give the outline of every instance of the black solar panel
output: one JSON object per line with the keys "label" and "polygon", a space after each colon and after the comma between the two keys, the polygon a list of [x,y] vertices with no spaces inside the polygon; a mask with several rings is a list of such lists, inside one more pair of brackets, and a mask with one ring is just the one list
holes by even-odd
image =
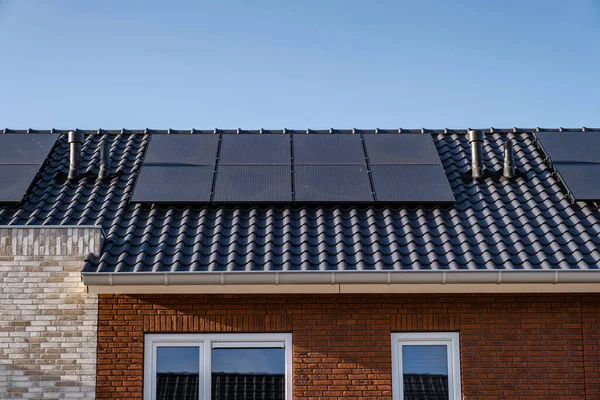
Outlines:
{"label": "black solar panel", "polygon": [[335,203],[350,202],[358,203],[373,202],[372,190],[368,174],[366,167],[350,165],[340,166],[321,165],[323,166],[296,166],[294,176],[295,201],[302,202],[331,202]]}
{"label": "black solar panel", "polygon": [[366,150],[370,165],[383,164],[441,164],[440,158],[431,136],[427,134],[378,134],[374,135],[364,135]]}
{"label": "black solar panel", "polygon": [[173,203],[187,203],[210,202],[214,171],[214,166],[161,166],[147,165],[142,168],[138,177],[132,198],[132,202]]}
{"label": "black solar panel", "polygon": [[360,135],[338,134],[295,134],[293,138],[293,143],[294,165],[366,165],[365,156],[361,137]]}
{"label": "black solar panel", "polygon": [[223,134],[222,139],[219,161],[219,165],[291,165],[291,147],[289,135],[269,134]]}
{"label": "black solar panel", "polygon": [[291,166],[226,166],[220,165],[217,171],[215,183],[215,192],[213,201],[218,202],[232,202],[236,203],[255,202],[292,202]]}
{"label": "black solar panel", "polygon": [[198,165],[210,165],[214,166],[216,162],[219,140],[219,135],[203,134],[191,134],[187,135],[183,134],[152,134],[148,150],[146,152],[144,163],[149,164]]}
{"label": "black solar panel", "polygon": [[428,203],[435,203],[456,202],[444,170],[441,165],[371,165],[371,173],[375,194],[376,202]]}
{"label": "black solar panel", "polygon": [[[381,202],[414,203],[433,203],[454,202],[454,198],[431,135],[403,134],[363,135],[355,134],[284,134],[160,135],[152,136],[133,196],[134,202],[181,203],[289,203],[293,202],[328,203],[373,203],[374,197]],[[212,168],[215,162],[219,162],[213,185]],[[368,172],[365,147],[369,156],[372,174]]]}
{"label": "black solar panel", "polygon": [[585,201],[600,200],[600,163],[598,164],[554,164],[555,168],[573,196],[578,201]]}
{"label": "black solar panel", "polygon": [[587,201],[600,200],[600,132],[541,132],[536,134],[542,148],[557,171],[562,181],[576,201]]}
{"label": "black solar panel", "polygon": [[40,168],[40,165],[0,165],[0,203],[20,202],[23,198],[37,174]]}
{"label": "black solar panel", "polygon": [[52,134],[0,134],[0,164],[21,164],[38,165],[38,169],[44,162],[59,136]]}
{"label": "black solar panel", "polygon": [[577,162],[582,163],[587,162],[600,163],[600,132],[541,132],[536,134],[544,151],[550,158],[553,163],[558,163],[563,162],[570,163]]}

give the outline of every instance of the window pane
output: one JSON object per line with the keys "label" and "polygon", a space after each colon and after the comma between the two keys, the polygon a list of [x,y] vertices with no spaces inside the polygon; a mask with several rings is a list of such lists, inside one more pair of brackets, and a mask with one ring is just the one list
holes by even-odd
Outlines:
{"label": "window pane", "polygon": [[403,376],[404,400],[421,400],[425,399],[440,400],[449,400],[448,387],[447,345],[402,345]]}
{"label": "window pane", "polygon": [[285,350],[280,348],[217,348],[212,350],[212,400],[285,400]]}
{"label": "window pane", "polygon": [[199,400],[199,365],[200,351],[199,347],[166,347],[157,347],[157,359],[156,361],[157,379],[156,400]]}

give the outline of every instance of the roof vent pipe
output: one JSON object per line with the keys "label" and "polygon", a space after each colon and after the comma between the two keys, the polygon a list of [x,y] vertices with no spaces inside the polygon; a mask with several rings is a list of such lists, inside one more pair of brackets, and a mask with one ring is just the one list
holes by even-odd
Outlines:
{"label": "roof vent pipe", "polygon": [[81,152],[82,144],[84,139],[84,135],[82,131],[77,130],[68,132],[68,141],[70,148],[70,163],[68,177],[70,179],[74,179],[78,178],[81,162]]}
{"label": "roof vent pipe", "polygon": [[514,154],[512,142],[508,139],[505,143],[504,152],[504,160],[503,177],[508,179],[512,179],[515,177],[515,173]]}
{"label": "roof vent pipe", "polygon": [[483,150],[484,132],[477,130],[469,130],[467,136],[468,140],[471,145],[472,159],[472,176],[473,180],[483,179],[484,175],[484,170],[482,156]]}
{"label": "roof vent pipe", "polygon": [[110,174],[110,163],[109,156],[110,150],[108,141],[105,136],[105,140],[102,143],[100,149],[100,162],[98,179],[101,180],[109,176]]}

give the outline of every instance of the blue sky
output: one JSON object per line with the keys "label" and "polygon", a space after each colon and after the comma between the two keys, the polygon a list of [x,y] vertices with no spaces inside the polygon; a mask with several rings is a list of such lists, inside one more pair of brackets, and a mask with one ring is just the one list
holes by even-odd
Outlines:
{"label": "blue sky", "polygon": [[[212,372],[243,373],[265,373],[280,374],[285,372],[285,353],[283,349],[277,348],[246,348],[234,349],[229,348],[225,349],[211,349],[212,365]],[[176,373],[199,373],[200,347],[175,346],[157,347],[157,373],[164,373],[172,372]]]}
{"label": "blue sky", "polygon": [[286,1],[44,1],[0,0],[0,128],[175,128],[345,128],[403,128],[528,127],[600,127],[600,3],[596,0],[514,0],[492,1],[471,0],[377,1],[320,0]]}
{"label": "blue sky", "polygon": [[448,373],[447,346],[445,345],[402,345],[403,374],[442,374],[447,375]]}

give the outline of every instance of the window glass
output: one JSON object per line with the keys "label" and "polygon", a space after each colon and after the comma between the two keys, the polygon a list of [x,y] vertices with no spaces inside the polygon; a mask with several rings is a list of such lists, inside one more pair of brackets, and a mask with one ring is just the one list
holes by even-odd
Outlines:
{"label": "window glass", "polygon": [[212,400],[281,400],[285,399],[285,352],[283,348],[214,348],[212,352]]}
{"label": "window glass", "polygon": [[156,348],[157,352],[156,359],[156,400],[166,399],[173,400],[199,400],[199,378],[200,348],[196,346],[194,347],[181,347],[163,346]]}
{"label": "window glass", "polygon": [[146,334],[144,342],[144,400],[291,400],[292,396],[291,373],[291,343],[292,335],[288,333],[267,333],[185,334]]}
{"label": "window glass", "polygon": [[403,373],[426,374],[448,374],[447,351],[447,345],[404,345],[402,350],[403,354]]}
{"label": "window glass", "polygon": [[402,363],[404,394],[404,400],[420,400],[424,399],[449,400],[448,381],[448,357],[446,345],[402,345]]}

